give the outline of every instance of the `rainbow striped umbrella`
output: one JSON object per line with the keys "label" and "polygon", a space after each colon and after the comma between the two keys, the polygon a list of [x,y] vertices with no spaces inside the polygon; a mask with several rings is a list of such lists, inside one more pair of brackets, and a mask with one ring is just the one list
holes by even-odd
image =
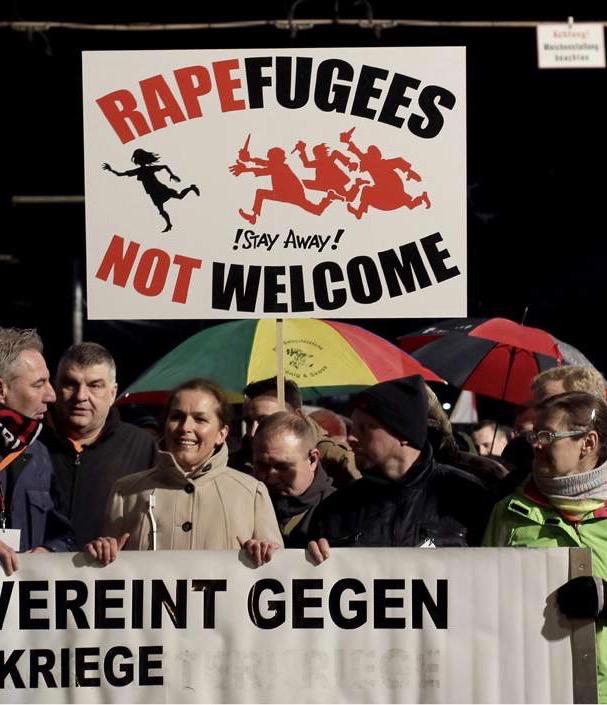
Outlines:
{"label": "rainbow striped umbrella", "polygon": [[[419,373],[427,381],[444,381],[396,346],[358,326],[319,319],[286,319],[283,324],[283,347],[285,376],[299,384],[305,399],[334,394],[352,393],[378,382]],[[181,383],[195,377],[205,377],[220,384],[233,402],[242,400],[241,391],[249,382],[276,376],[276,328],[273,319],[235,321],[211,327],[187,339],[153,365],[122,394],[120,402],[158,404],[165,402],[169,391]]]}

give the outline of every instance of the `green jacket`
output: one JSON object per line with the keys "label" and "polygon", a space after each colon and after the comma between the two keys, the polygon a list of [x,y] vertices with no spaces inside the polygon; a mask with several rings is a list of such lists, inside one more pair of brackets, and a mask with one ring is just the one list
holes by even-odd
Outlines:
{"label": "green jacket", "polygon": [[[508,546],[549,548],[558,547],[581,547],[590,548],[592,552],[593,573],[607,581],[607,510],[603,508],[585,516],[576,524],[569,523],[552,507],[544,500],[531,482],[514,494],[502,500],[495,506],[488,524],[483,541],[483,546],[496,547]],[[601,619],[596,626],[597,663],[599,702],[607,704],[607,624]]]}

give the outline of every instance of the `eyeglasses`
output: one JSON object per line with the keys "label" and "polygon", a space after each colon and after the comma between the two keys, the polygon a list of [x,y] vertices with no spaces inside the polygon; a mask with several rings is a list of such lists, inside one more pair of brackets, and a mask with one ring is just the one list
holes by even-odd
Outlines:
{"label": "eyeglasses", "polygon": [[543,447],[550,445],[556,440],[563,438],[570,437],[581,436],[589,432],[586,430],[580,430],[556,432],[545,430],[541,430],[539,431],[529,431],[525,433],[526,440],[532,445],[537,445]]}

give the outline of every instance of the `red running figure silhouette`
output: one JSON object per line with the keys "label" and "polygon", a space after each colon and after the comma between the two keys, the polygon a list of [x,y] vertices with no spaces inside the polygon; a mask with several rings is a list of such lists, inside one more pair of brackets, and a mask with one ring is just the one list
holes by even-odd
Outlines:
{"label": "red running figure silhouette", "polygon": [[[266,159],[252,157],[248,151],[249,135],[243,148],[239,150],[237,162],[229,167],[230,172],[235,176],[248,172],[253,173],[255,177],[266,176],[271,176],[271,189],[258,189],[256,192],[252,212],[248,213],[239,208],[239,215],[253,225],[260,214],[264,201],[268,200],[292,204],[300,207],[307,211],[316,215],[321,215],[333,200],[344,200],[334,191],[328,191],[325,197],[318,203],[314,203],[306,197],[303,184],[287,163],[285,151],[278,147],[273,147],[268,150]],[[247,166],[244,162],[248,162],[255,166]]]}
{"label": "red running figure silhouette", "polygon": [[197,186],[193,184],[178,192],[159,181],[156,175],[159,171],[166,170],[172,181],[179,182],[180,178],[175,175],[168,166],[155,163],[160,159],[158,155],[142,149],[136,149],[133,153],[131,161],[136,164],[137,168],[121,172],[116,171],[107,163],[103,163],[102,168],[118,176],[136,177],[142,184],[147,193],[165,221],[166,225],[162,232],[166,232],[172,230],[172,224],[169,216],[163,205],[172,198],[183,199],[190,191],[199,196],[200,192]]}
{"label": "red running figure silhouette", "polygon": [[431,205],[430,200],[426,191],[417,197],[413,197],[405,191],[401,178],[397,172],[399,170],[406,174],[407,180],[421,181],[421,176],[411,169],[411,164],[401,157],[389,158],[383,158],[382,153],[376,145],[369,145],[367,152],[363,152],[352,142],[353,127],[351,130],[340,134],[340,142],[347,144],[347,149],[360,160],[360,170],[368,173],[374,181],[373,185],[366,185],[362,188],[360,201],[357,208],[348,202],[347,210],[355,215],[358,220],[365,214],[370,207],[380,210],[387,211],[393,210],[406,206],[409,210],[424,204],[429,209]]}
{"label": "red running figure silhouette", "polygon": [[345,155],[338,150],[329,151],[326,144],[322,143],[317,145],[312,148],[314,159],[308,159],[306,152],[306,144],[302,141],[298,141],[292,152],[298,152],[302,163],[305,168],[315,169],[315,179],[304,179],[302,182],[307,189],[329,192],[331,190],[344,197],[345,201],[349,203],[355,199],[362,185],[369,184],[369,180],[358,177],[350,187],[346,189],[350,179],[336,163],[340,162],[351,171],[356,171],[357,163],[348,159]]}

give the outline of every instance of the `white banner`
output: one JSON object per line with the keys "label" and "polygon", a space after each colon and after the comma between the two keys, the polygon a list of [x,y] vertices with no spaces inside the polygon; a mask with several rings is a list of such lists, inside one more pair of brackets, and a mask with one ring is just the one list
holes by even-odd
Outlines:
{"label": "white banner", "polygon": [[484,702],[489,703],[572,702],[572,661],[569,629],[558,621],[553,591],[568,579],[568,551],[564,549],[377,549],[334,549],[331,558],[318,568],[309,564],[303,551],[279,551],[271,563],[256,570],[242,563],[237,552],[125,552],[108,568],[84,564],[83,555],[23,556],[17,579],[7,578],[0,583],[0,700],[7,702],[182,702],[186,703],[301,702]]}
{"label": "white banner", "polygon": [[459,47],[83,52],[88,317],[111,319],[309,317],[452,317],[466,315],[466,238],[465,49]]}

